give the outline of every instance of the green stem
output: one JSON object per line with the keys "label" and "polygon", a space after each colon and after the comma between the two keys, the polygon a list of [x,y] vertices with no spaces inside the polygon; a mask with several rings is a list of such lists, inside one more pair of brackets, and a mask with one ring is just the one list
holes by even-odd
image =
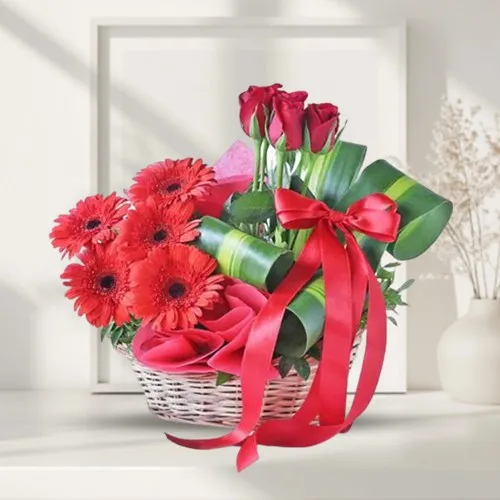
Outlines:
{"label": "green stem", "polygon": [[276,184],[275,188],[282,188],[283,186],[283,180],[284,168],[286,156],[286,152],[284,151],[276,150]]}
{"label": "green stem", "polygon": [[[300,165],[300,173],[305,172],[305,176],[303,180],[303,183],[300,194],[305,195],[308,189],[309,183],[313,170],[313,156],[310,152],[303,151],[301,160]],[[290,233],[289,248],[293,249],[300,230],[292,230]]]}
{"label": "green stem", "polygon": [[261,152],[260,166],[259,183],[258,188],[260,192],[264,185],[264,181],[267,171],[267,155],[269,146],[269,142],[265,139],[262,141]]}
{"label": "green stem", "polygon": [[258,139],[254,141],[254,173],[252,187],[252,191],[257,191],[259,182],[261,158],[261,151],[262,139]]}
{"label": "green stem", "polygon": [[306,194],[308,189],[309,183],[313,170],[313,154],[306,152],[304,152],[304,157],[301,163],[301,169],[305,168],[305,177],[303,180],[303,185],[301,190],[301,194],[304,195]]}
{"label": "green stem", "polygon": [[[275,188],[277,189],[283,187],[283,181],[284,167],[286,156],[286,152],[284,151],[276,150],[276,184]],[[282,246],[283,242],[284,229],[278,222],[275,231],[275,238],[274,238],[276,246]]]}

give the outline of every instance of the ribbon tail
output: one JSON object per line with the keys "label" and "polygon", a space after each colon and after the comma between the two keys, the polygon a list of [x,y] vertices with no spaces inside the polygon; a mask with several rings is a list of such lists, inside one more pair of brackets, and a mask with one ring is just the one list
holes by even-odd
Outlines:
{"label": "ribbon tail", "polygon": [[353,301],[351,285],[351,274],[349,257],[345,248],[338,240],[328,221],[320,221],[325,224],[321,243],[326,298],[325,303],[325,325],[323,337],[318,394],[320,410],[320,425],[331,425],[340,424],[344,421],[346,414],[346,399],[349,368],[349,362],[353,336]]}
{"label": "ribbon tail", "polygon": [[[259,444],[298,447],[306,447],[319,444],[330,439],[339,433],[348,432],[355,420],[365,411],[372,399],[376,389],[382,368],[385,353],[387,325],[384,297],[377,279],[360,248],[358,253],[363,259],[359,262],[367,276],[369,304],[366,337],[366,347],[354,400],[346,418],[342,423],[335,425],[304,425],[304,420],[294,422],[295,417],[288,421],[283,421],[280,427],[280,421],[272,421],[264,422],[257,432],[257,440]],[[325,366],[323,363],[319,368],[304,407],[310,396],[314,401],[319,395],[319,384],[317,380]],[[356,242],[352,242],[353,248]]]}
{"label": "ribbon tail", "polygon": [[240,472],[247,468],[257,461],[259,457],[257,447],[257,441],[255,433],[247,438],[241,445],[240,449],[237,456],[237,471]]}

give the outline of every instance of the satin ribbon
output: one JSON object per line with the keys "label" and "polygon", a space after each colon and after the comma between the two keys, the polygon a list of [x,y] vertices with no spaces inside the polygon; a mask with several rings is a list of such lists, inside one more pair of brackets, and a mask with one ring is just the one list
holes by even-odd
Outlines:
{"label": "satin ribbon", "polygon": [[[386,342],[386,318],[384,297],[376,277],[352,232],[355,231],[384,242],[392,242],[396,238],[400,220],[395,202],[381,193],[371,194],[351,205],[345,213],[333,210],[322,202],[310,199],[286,189],[278,189],[275,194],[275,203],[279,222],[287,229],[314,229],[294,266],[270,297],[267,303],[256,318],[243,356],[241,372],[242,414],[239,424],[229,433],[218,438],[187,440],[167,434],[168,440],[183,446],[196,449],[212,449],[235,445],[241,445],[237,460],[238,471],[246,468],[258,458],[257,444],[290,447],[312,446],[327,440],[340,432],[346,432],[371,401],[378,382],[384,358]],[[298,292],[309,282],[321,265],[323,269],[326,296],[325,321],[321,359],[308,396],[294,417],[287,420],[268,420],[257,427],[261,412],[268,373],[261,368],[270,364],[285,310]],[[346,400],[350,353],[368,291],[367,341],[361,372],[352,406],[346,416]],[[344,236],[344,244],[339,240],[337,232]]]}

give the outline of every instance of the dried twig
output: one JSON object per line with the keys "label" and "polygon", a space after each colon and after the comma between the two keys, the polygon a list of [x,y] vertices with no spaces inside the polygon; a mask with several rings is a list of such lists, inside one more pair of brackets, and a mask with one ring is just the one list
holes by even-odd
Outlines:
{"label": "dried twig", "polygon": [[[500,116],[495,116],[495,127],[487,128],[478,118],[481,107],[465,108],[461,101],[452,102],[444,99],[439,119],[435,125],[431,147],[432,154],[430,159],[436,168],[436,172],[423,178],[424,182],[432,189],[442,194],[454,202],[454,211],[450,224],[434,247],[438,254],[448,262],[452,261],[454,271],[465,273],[471,282],[475,298],[500,298],[500,207],[494,203],[500,192]],[[493,267],[493,273],[487,274],[487,265]],[[492,264],[492,253],[497,251],[496,258]]]}

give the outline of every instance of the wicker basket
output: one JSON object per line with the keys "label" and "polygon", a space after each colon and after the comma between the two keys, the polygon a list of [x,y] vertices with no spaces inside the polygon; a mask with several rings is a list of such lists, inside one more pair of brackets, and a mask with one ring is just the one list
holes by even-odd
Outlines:
{"label": "wicker basket", "polygon": [[[119,346],[118,350],[131,359],[134,371],[144,391],[149,409],[154,414],[164,420],[213,426],[233,427],[239,422],[241,414],[241,386],[238,378],[219,386],[215,384],[216,378],[215,374],[175,374],[156,371],[141,364],[131,356],[126,347]],[[289,418],[294,415],[303,402],[309,391],[317,366],[311,363],[311,375],[306,382],[293,370],[285,378],[268,381],[260,420]],[[350,365],[352,365],[362,339],[362,331],[356,337],[351,352]]]}

